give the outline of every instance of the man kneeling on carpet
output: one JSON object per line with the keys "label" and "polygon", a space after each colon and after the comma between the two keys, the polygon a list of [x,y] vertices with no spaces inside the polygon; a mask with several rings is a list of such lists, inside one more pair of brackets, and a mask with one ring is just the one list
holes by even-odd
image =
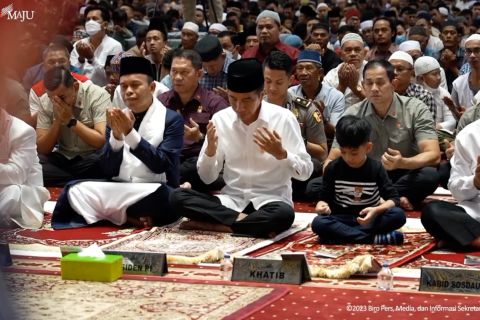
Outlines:
{"label": "man kneeling on carpet", "polygon": [[291,179],[306,180],[313,172],[313,165],[302,138],[299,125],[292,112],[262,100],[262,93],[264,82],[262,66],[256,59],[242,59],[230,64],[227,77],[228,96],[231,107],[215,113],[207,126],[207,137],[200,152],[197,167],[201,179],[207,184],[214,181],[222,169],[226,185],[218,195],[204,194],[191,189],[177,189],[172,193],[171,204],[179,213],[191,220],[183,224],[183,228],[230,232],[257,237],[268,237],[282,232],[291,227],[294,220]]}
{"label": "man kneeling on carpet", "polygon": [[336,127],[336,140],[340,148],[341,156],[329,163],[324,172],[322,187],[318,195],[319,201],[316,206],[316,210],[319,215],[312,221],[312,230],[319,235],[321,243],[363,243],[386,244],[403,244],[403,234],[395,230],[404,225],[406,221],[405,213],[399,206],[399,195],[388,176],[380,161],[369,158],[367,154],[372,150],[372,142],[370,141],[371,127],[367,121],[352,115],[346,115],[339,120]]}
{"label": "man kneeling on carpet", "polygon": [[183,143],[183,119],[177,112],[168,109],[152,95],[156,87],[153,81],[153,71],[149,61],[140,57],[124,57],[120,63],[120,84],[122,97],[129,109],[110,108],[107,112],[107,142],[103,150],[101,164],[104,171],[114,181],[75,181],[66,186],[59,199],[53,213],[52,226],[57,229],[82,226],[102,220],[107,220],[117,225],[121,225],[127,222],[139,227],[149,227],[153,225],[164,225],[176,221],[179,217],[169,206],[170,187],[177,187],[179,180],[179,158]]}

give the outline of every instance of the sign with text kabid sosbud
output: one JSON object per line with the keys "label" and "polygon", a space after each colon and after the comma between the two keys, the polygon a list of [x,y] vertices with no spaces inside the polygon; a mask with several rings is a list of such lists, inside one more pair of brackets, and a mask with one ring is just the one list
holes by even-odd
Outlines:
{"label": "sign with text kabid sosbud", "polygon": [[453,268],[449,267],[442,267],[426,266],[421,268],[421,273],[419,291],[449,292],[464,293],[476,294],[480,294],[480,269]]}
{"label": "sign with text kabid sosbud", "polygon": [[300,284],[311,279],[306,259],[304,254],[281,254],[282,259],[267,259],[243,257],[236,257],[233,264],[232,281],[249,281],[275,283],[290,284]]}

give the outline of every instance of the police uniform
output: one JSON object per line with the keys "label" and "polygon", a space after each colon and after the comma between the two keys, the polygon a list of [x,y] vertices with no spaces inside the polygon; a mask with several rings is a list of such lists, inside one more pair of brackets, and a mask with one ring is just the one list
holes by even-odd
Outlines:
{"label": "police uniform", "polygon": [[[295,116],[300,126],[302,137],[306,144],[307,140],[312,143],[319,144],[325,143],[327,142],[325,134],[323,119],[322,114],[315,105],[308,100],[294,95],[289,92],[287,96],[287,100],[283,106],[292,112]],[[263,100],[268,101],[267,96],[265,96]]]}

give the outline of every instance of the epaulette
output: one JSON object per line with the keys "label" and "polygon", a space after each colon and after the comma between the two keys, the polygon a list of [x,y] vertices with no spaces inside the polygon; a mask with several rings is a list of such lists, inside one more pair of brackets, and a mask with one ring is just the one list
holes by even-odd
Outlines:
{"label": "epaulette", "polygon": [[309,108],[312,102],[309,100],[298,96],[293,99],[294,104],[297,106],[305,108]]}

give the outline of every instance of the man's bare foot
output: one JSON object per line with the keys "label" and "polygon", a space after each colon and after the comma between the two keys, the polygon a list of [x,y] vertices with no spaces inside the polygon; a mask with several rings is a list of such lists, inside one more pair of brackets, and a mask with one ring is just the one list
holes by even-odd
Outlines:
{"label": "man's bare foot", "polygon": [[400,196],[400,205],[404,210],[411,211],[414,209],[413,206],[408,199],[408,198],[402,196],[401,198]]}
{"label": "man's bare foot", "polygon": [[473,241],[470,243],[470,246],[476,249],[480,249],[480,237],[477,238]]}
{"label": "man's bare foot", "polygon": [[184,221],[180,224],[179,229],[188,230],[196,230],[213,231],[218,232],[231,233],[233,232],[231,228],[225,225],[213,223],[191,220],[186,220],[188,221]]}
{"label": "man's bare foot", "polygon": [[236,221],[240,221],[247,217],[248,215],[244,213],[239,213],[239,214],[236,219]]}
{"label": "man's bare foot", "polygon": [[182,183],[184,184],[179,185],[180,188],[186,189],[190,189],[192,188],[191,184],[187,181],[187,182]]}
{"label": "man's bare foot", "polygon": [[149,228],[153,227],[153,221],[151,217],[149,216],[141,217],[135,218],[137,217],[129,217],[131,216],[127,217],[127,223],[137,228]]}

